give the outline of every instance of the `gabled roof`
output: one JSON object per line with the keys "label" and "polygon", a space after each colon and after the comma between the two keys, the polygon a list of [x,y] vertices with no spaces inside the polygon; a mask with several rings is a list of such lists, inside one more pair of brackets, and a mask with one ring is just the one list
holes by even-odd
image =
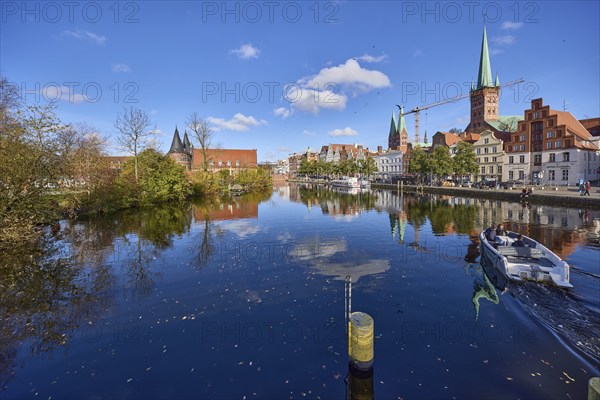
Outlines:
{"label": "gabled roof", "polygon": [[464,132],[460,134],[461,139],[466,142],[473,143],[474,143],[481,138],[479,133],[470,133]]}
{"label": "gabled roof", "polygon": [[170,149],[168,153],[184,153],[184,147],[181,140],[177,127],[176,127]]}
{"label": "gabled roof", "polygon": [[[567,131],[573,134],[576,139],[573,144],[577,147],[592,150],[598,150],[598,147],[594,144],[590,142],[596,139],[571,113],[564,111],[550,110],[550,114],[554,114],[557,115],[557,126],[566,126]],[[587,142],[589,143],[582,143]]]}
{"label": "gabled roof", "polygon": [[450,132],[446,132],[438,131],[434,136],[438,134],[442,134],[443,136],[444,141],[445,145],[449,147],[461,140],[460,136],[458,134]]}

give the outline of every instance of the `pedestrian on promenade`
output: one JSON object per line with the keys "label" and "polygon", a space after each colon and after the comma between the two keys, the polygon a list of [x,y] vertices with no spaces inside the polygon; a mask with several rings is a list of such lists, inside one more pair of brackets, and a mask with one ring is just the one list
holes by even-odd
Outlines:
{"label": "pedestrian on promenade", "polygon": [[590,196],[589,189],[590,191],[591,185],[589,181],[588,181],[584,183],[584,191],[583,195],[587,195]]}

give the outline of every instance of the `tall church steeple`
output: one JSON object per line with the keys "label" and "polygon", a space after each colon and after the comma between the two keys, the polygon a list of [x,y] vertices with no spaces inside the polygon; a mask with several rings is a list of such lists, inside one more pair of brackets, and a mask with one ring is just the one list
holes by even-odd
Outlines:
{"label": "tall church steeple", "polygon": [[484,24],[477,83],[471,90],[470,94],[471,108],[470,122],[465,131],[468,132],[479,133],[486,129],[491,129],[494,127],[489,122],[493,122],[498,120],[499,110],[499,79],[497,74],[494,82],[491,71],[491,66],[488,47],[486,28]]}
{"label": "tall church steeple", "polygon": [[489,55],[486,29],[484,24],[482,43],[480,58],[478,80],[477,85],[477,89],[480,89],[484,87],[494,87],[493,83],[491,69],[491,65]]}

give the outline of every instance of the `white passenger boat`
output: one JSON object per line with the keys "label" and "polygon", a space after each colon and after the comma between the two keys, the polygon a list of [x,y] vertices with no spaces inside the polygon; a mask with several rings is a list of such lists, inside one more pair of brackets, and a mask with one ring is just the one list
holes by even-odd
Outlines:
{"label": "white passenger boat", "polygon": [[528,237],[523,236],[524,247],[516,247],[512,245],[516,240],[518,235],[510,231],[507,236],[497,236],[493,246],[487,239],[483,230],[480,235],[480,241],[481,263],[496,268],[507,280],[518,281],[529,280],[547,283],[552,283],[563,288],[569,288],[573,287],[570,283],[570,267],[566,262],[540,243]]}
{"label": "white passenger boat", "polygon": [[344,177],[332,181],[332,185],[336,187],[353,188],[360,188],[360,183],[357,177],[348,177],[344,176]]}
{"label": "white passenger boat", "polygon": [[361,179],[359,183],[361,188],[370,188],[371,184],[369,180],[365,179]]}

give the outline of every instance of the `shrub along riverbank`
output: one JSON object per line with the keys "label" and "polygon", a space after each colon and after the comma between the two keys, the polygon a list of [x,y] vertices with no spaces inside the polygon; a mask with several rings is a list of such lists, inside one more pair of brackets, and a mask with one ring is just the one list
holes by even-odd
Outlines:
{"label": "shrub along riverbank", "polygon": [[260,168],[244,170],[232,177],[227,170],[213,174],[209,172],[195,172],[190,175],[169,157],[151,148],[138,152],[117,170],[110,163],[105,150],[107,143],[96,131],[84,125],[71,125],[62,123],[55,115],[55,105],[22,107],[12,103],[4,81],[0,78],[0,144],[0,250],[27,243],[36,242],[40,237],[44,227],[62,218],[98,213],[106,213],[125,208],[141,207],[168,202],[179,202],[192,198],[216,197],[227,194],[228,188],[237,183],[247,191],[262,191],[270,189],[272,183],[269,171]]}

